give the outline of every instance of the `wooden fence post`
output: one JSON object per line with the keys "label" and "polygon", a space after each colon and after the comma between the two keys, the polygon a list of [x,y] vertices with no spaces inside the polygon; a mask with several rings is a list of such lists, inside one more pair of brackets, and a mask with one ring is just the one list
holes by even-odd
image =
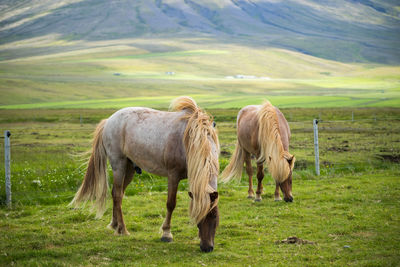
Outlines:
{"label": "wooden fence post", "polygon": [[10,138],[11,134],[10,131],[6,130],[4,133],[5,146],[5,179],[6,199],[6,204],[10,209],[11,207],[11,179],[10,160]]}
{"label": "wooden fence post", "polygon": [[320,175],[319,160],[319,155],[318,138],[318,128],[317,123],[318,125],[318,120],[316,119],[313,120],[314,137],[314,141],[315,157],[315,163],[316,175],[318,176]]}

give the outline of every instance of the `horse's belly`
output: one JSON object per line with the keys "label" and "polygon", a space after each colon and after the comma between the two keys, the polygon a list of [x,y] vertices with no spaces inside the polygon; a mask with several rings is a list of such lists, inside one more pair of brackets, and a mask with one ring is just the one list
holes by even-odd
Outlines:
{"label": "horse's belly", "polygon": [[128,156],[131,161],[137,166],[143,170],[149,173],[161,176],[167,176],[168,174],[166,167],[154,161],[155,160],[148,159],[141,157],[134,157]]}
{"label": "horse's belly", "polygon": [[151,145],[147,143],[143,143],[137,140],[132,143],[125,146],[125,153],[131,161],[135,163],[139,167],[147,172],[158,175],[165,176],[167,175],[167,169],[164,162],[163,155],[163,149],[159,147],[154,143]]}

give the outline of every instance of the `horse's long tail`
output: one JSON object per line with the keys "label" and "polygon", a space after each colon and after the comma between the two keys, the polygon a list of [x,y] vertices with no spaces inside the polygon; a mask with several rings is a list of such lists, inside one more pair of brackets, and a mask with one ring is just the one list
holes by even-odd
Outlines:
{"label": "horse's long tail", "polygon": [[242,147],[239,142],[240,141],[237,141],[234,153],[233,154],[228,165],[225,168],[221,175],[221,181],[225,183],[226,182],[230,181],[231,179],[236,178],[240,179],[242,175],[243,168],[244,162],[244,151]]}
{"label": "horse's long tail", "polygon": [[96,201],[95,205],[97,208],[97,213],[96,217],[100,217],[104,214],[106,198],[108,186],[107,175],[106,176],[107,166],[107,157],[105,149],[103,143],[103,131],[106,120],[102,120],[98,125],[94,133],[92,148],[92,150],[85,176],[83,182],[69,206],[77,207],[80,203],[90,201]]}

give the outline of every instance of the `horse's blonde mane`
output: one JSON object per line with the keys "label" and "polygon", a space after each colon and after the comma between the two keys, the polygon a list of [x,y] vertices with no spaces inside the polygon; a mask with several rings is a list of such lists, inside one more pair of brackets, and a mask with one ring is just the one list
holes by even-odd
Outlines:
{"label": "horse's blonde mane", "polygon": [[183,138],[186,152],[187,168],[188,173],[189,189],[193,196],[190,206],[190,216],[197,225],[208,213],[212,209],[218,204],[218,197],[214,202],[211,207],[210,193],[216,190],[210,186],[210,180],[212,176],[217,177],[219,172],[218,153],[215,156],[212,152],[212,145],[209,138],[213,140],[219,153],[219,144],[216,130],[212,125],[212,121],[209,115],[199,108],[196,103],[192,98],[185,96],[174,99],[170,106],[170,111],[176,111],[187,110],[187,114],[182,119],[187,120],[187,124]]}
{"label": "horse's blonde mane", "polygon": [[288,151],[285,151],[282,143],[278,119],[274,106],[267,100],[261,107],[257,113],[259,129],[258,135],[258,139],[260,146],[260,155],[256,162],[262,162],[266,161],[271,176],[278,182],[283,182],[289,175],[293,168],[294,158]]}

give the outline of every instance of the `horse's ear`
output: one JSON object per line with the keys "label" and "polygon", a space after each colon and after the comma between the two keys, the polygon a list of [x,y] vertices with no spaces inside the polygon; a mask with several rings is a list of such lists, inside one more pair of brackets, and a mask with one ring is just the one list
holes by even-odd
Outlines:
{"label": "horse's ear", "polygon": [[287,160],[291,169],[293,169],[295,161],[295,156],[290,154],[290,152],[289,154],[288,152],[284,154],[285,159]]}
{"label": "horse's ear", "polygon": [[218,192],[216,191],[212,193],[210,193],[210,197],[212,203],[213,202],[218,198]]}
{"label": "horse's ear", "polygon": [[189,197],[192,199],[193,199],[193,194],[190,192],[188,192]]}

